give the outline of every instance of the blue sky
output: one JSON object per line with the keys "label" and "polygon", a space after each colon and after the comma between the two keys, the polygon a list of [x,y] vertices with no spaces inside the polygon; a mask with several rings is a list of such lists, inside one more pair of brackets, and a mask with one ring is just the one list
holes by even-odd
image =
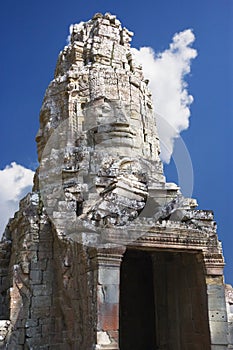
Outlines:
{"label": "blue sky", "polygon": [[[233,0],[146,0],[142,1],[102,0],[85,2],[77,0],[64,1],[54,0],[34,2],[30,0],[15,1],[2,2],[0,14],[1,48],[0,62],[1,72],[1,92],[0,145],[1,149],[0,170],[13,162],[26,168],[35,169],[37,162],[35,137],[39,124],[39,113],[45,90],[53,76],[58,53],[66,44],[70,24],[90,19],[97,12],[110,12],[117,15],[123,25],[135,33],[132,46],[138,48],[145,46],[151,47],[156,52],[162,52],[167,49],[175,33],[191,28],[195,36],[193,46],[199,54],[191,63],[191,73],[186,78],[189,93],[195,98],[191,106],[190,127],[181,134],[191,157],[194,174],[194,186],[193,197],[198,199],[199,209],[213,209],[218,226],[218,235],[223,244],[224,253],[227,264],[225,270],[226,282],[233,284],[233,208],[232,204],[233,192],[232,182],[233,176],[233,158],[231,153],[233,149],[232,95],[233,91]],[[173,162],[169,165],[165,165],[165,170],[168,181],[176,181],[176,172]]]}

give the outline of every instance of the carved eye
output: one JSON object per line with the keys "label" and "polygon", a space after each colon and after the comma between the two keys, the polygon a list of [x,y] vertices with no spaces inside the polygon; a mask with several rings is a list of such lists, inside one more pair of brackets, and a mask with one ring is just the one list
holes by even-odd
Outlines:
{"label": "carved eye", "polygon": [[111,108],[108,106],[103,106],[102,108],[102,112],[107,112],[111,111]]}

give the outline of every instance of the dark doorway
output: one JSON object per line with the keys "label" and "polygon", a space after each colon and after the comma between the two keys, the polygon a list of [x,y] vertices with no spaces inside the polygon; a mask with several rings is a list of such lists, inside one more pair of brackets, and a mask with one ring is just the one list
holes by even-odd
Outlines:
{"label": "dark doorway", "polygon": [[156,315],[158,320],[157,329],[157,348],[169,350],[211,350],[208,315],[207,294],[204,270],[202,255],[197,253],[181,252],[161,252],[151,252],[152,256],[154,276]]}
{"label": "dark doorway", "polygon": [[155,310],[154,301],[153,274],[152,261],[149,253],[135,250],[127,250],[124,256],[121,267],[120,292],[120,350],[152,350],[156,349],[155,328]]}
{"label": "dark doorway", "polygon": [[120,292],[120,350],[211,350],[208,315],[207,296],[203,261],[201,254],[181,252],[152,251],[126,250],[121,267]]}

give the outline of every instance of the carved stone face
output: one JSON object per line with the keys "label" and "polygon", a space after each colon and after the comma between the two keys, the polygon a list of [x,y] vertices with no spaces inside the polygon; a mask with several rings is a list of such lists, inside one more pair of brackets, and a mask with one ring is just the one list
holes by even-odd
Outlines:
{"label": "carved stone face", "polygon": [[103,147],[117,147],[119,150],[119,147],[136,147],[136,143],[135,141],[137,134],[135,129],[132,125],[130,118],[130,109],[128,105],[124,104],[120,101],[109,100],[105,99],[101,99],[91,102],[89,105],[85,106],[84,113],[84,130],[88,132],[90,137],[92,137],[94,146],[101,148],[101,143]]}

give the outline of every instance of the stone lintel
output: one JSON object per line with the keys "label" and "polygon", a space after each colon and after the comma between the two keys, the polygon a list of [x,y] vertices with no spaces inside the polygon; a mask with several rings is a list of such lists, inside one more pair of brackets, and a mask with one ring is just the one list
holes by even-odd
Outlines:
{"label": "stone lintel", "polygon": [[210,243],[210,233],[201,231],[184,228],[184,225],[180,224],[176,228],[174,223],[174,227],[156,227],[152,228],[146,226],[138,227],[142,233],[140,236],[138,233],[138,239],[134,242],[138,245],[159,248],[178,249],[187,251],[188,250],[199,251],[205,253],[205,259],[211,259],[215,261],[216,259],[221,260],[221,264],[223,262],[223,258],[221,252],[221,250],[214,239]]}

